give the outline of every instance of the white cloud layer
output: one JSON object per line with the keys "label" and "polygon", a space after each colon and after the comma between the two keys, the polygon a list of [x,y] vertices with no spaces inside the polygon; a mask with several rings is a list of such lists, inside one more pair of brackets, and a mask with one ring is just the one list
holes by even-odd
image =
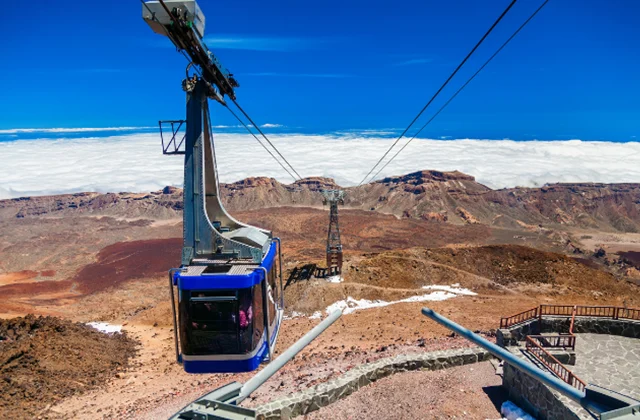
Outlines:
{"label": "white cloud layer", "polygon": [[119,131],[129,131],[145,129],[156,128],[158,127],[145,126],[143,127],[102,127],[94,128],[96,127],[82,128],[17,128],[0,130],[0,134],[32,133],[66,133],[89,132]]}
{"label": "white cloud layer", "polygon": [[[162,156],[159,135],[150,133],[96,138],[24,140],[0,142],[0,198],[88,191],[111,192],[125,191],[142,192],[157,190],[167,185],[182,186],[183,166],[182,156]],[[578,140],[556,141],[466,140],[415,140],[378,176],[398,175],[424,169],[457,170],[475,176],[478,181],[490,187],[536,186],[556,182],[640,182],[640,143],[583,142]],[[334,178],[342,186],[357,185],[390,144],[392,139],[352,135],[292,135],[269,135],[272,141],[302,176],[322,176]],[[249,176],[269,176],[288,183],[293,181],[249,134],[217,134],[216,143],[221,182],[233,182]]]}

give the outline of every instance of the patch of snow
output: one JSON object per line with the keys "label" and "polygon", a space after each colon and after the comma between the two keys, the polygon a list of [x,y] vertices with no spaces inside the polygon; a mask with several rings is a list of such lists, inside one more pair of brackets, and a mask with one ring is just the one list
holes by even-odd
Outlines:
{"label": "patch of snow", "polygon": [[122,329],[122,325],[114,325],[103,322],[90,322],[85,325],[87,325],[95,329],[104,333],[110,334],[115,333],[120,333]]}
{"label": "patch of snow", "polygon": [[329,314],[336,310],[342,310],[345,315],[359,310],[382,307],[400,303],[436,301],[441,301],[456,297],[458,294],[447,292],[449,291],[435,291],[425,295],[414,296],[400,300],[390,302],[379,300],[355,299],[349,296],[346,300],[342,300],[334,303],[326,308],[326,313]]}
{"label": "patch of snow", "polygon": [[308,318],[311,319],[320,319],[322,317],[322,313],[320,311],[316,311]]}
{"label": "patch of snow", "polygon": [[[295,311],[291,311],[293,312],[289,315],[285,315],[283,319],[288,320],[298,318],[304,318],[308,316],[303,313]],[[322,317],[322,313],[320,311],[316,311],[311,315],[307,317],[310,319],[318,319]]]}
{"label": "patch of snow", "polygon": [[526,412],[512,402],[511,401],[507,401],[502,404],[501,409],[501,414],[505,420],[535,420],[535,418],[526,413]]}
{"label": "patch of snow", "polygon": [[445,291],[459,295],[474,296],[478,294],[467,289],[460,287],[459,282],[450,286],[442,285],[431,285],[423,286],[422,289],[431,290],[438,290]]}
{"label": "patch of snow", "polygon": [[343,277],[339,275],[333,275],[335,276],[330,276],[326,278],[326,281],[330,283],[340,283],[344,281]]}
{"label": "patch of snow", "polygon": [[303,317],[306,316],[302,313],[295,311],[291,311],[293,312],[289,315],[284,315],[283,318],[285,320],[294,319],[299,317]]}

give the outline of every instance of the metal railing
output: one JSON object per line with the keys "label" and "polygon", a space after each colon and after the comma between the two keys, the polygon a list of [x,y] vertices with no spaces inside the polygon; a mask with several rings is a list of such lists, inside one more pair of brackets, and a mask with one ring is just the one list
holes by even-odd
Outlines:
{"label": "metal railing", "polygon": [[581,391],[584,391],[587,385],[586,383],[574,374],[552,355],[539,345],[537,341],[529,336],[526,337],[526,350],[559,378],[570,385]]}
{"label": "metal railing", "polygon": [[574,306],[572,313],[570,325],[569,330],[569,334],[573,335],[573,332],[575,323],[575,319],[577,312],[577,306]]}
{"label": "metal railing", "polygon": [[538,307],[536,307],[509,317],[501,318],[500,324],[500,328],[507,328],[511,326],[519,324],[538,317]]}
{"label": "metal railing", "polygon": [[640,309],[626,308],[617,308],[617,319],[623,319],[636,320],[640,321]]}
{"label": "metal railing", "polygon": [[540,347],[547,348],[561,348],[575,350],[576,337],[572,334],[565,335],[528,335],[527,338],[535,341]]}
{"label": "metal railing", "polygon": [[564,305],[540,305],[539,307],[533,308],[509,317],[501,318],[500,324],[500,328],[507,328],[536,318],[540,319],[544,316],[589,317],[598,317],[616,319],[624,319],[640,321],[640,309],[618,307],[612,306],[586,306]]}

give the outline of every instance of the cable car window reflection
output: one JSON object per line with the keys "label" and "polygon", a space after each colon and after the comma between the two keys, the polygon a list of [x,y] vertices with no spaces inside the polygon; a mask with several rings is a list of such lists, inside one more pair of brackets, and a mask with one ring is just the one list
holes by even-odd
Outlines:
{"label": "cable car window reflection", "polygon": [[264,318],[262,296],[262,288],[264,283],[259,283],[254,287],[253,302],[253,346],[254,348],[259,345],[263,335],[264,329]]}
{"label": "cable car window reflection", "polygon": [[225,294],[206,292],[192,292],[189,302],[189,323],[186,328],[189,332],[189,346],[192,354],[226,354],[237,353],[239,349],[237,337],[237,300],[234,293]]}
{"label": "cable car window reflection", "polygon": [[216,291],[192,292],[188,298],[181,307],[182,312],[188,312],[183,319],[188,321],[183,325],[185,334],[182,339],[185,346],[185,354],[244,354],[249,353],[256,347],[252,339],[256,315],[253,303],[253,296],[251,288],[225,292]]}
{"label": "cable car window reflection", "polygon": [[247,353],[254,349],[254,346],[252,342],[254,315],[252,289],[246,289],[242,290],[239,290],[239,317],[238,317],[240,345],[242,353]]}

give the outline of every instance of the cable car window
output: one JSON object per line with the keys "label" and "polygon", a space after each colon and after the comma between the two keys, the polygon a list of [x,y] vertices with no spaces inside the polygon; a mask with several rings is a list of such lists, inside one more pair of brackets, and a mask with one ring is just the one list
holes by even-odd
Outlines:
{"label": "cable car window", "polygon": [[238,291],[239,310],[238,315],[239,336],[241,353],[247,353],[254,349],[253,340],[252,340],[254,325],[254,308],[252,290],[253,289],[250,288],[246,289],[242,289]]}
{"label": "cable car window", "polygon": [[264,329],[264,322],[262,287],[263,283],[261,282],[254,287],[253,302],[253,347],[259,346],[262,339]]}
{"label": "cable car window", "polygon": [[271,287],[273,299],[277,302],[279,298],[278,291],[278,289],[276,285],[276,271],[275,266],[269,273],[269,283]]}
{"label": "cable car window", "polygon": [[239,352],[238,329],[238,302],[234,292],[192,292],[188,302],[186,322],[187,341],[187,346],[190,350],[185,354],[231,354]]}
{"label": "cable car window", "polygon": [[276,304],[274,296],[274,289],[273,289],[269,287],[268,290],[268,300],[267,298],[268,305],[269,321],[272,326],[273,326],[275,321],[276,321]]}

